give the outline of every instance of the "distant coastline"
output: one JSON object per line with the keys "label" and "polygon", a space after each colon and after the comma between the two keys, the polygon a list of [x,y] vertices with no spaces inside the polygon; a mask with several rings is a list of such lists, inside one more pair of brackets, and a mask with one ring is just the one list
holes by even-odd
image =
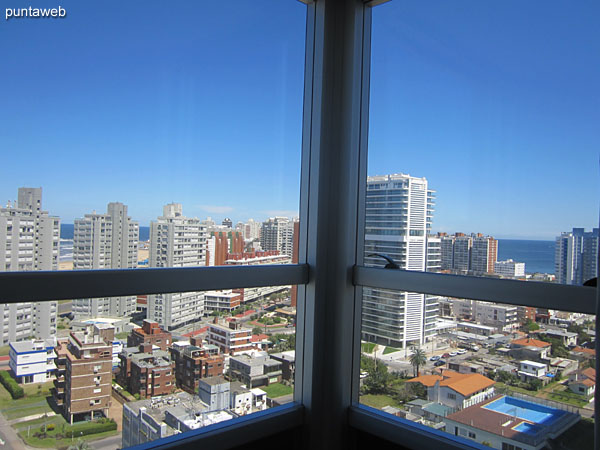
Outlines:
{"label": "distant coastline", "polygon": [[[518,262],[525,262],[526,273],[545,273],[554,274],[554,256],[555,242],[551,241],[508,239],[498,239],[498,260],[512,259]],[[72,243],[74,228],[74,224],[61,224],[61,239],[65,240],[66,248],[64,253],[61,248],[61,261],[72,257]],[[140,226],[140,241],[149,241],[149,227],[145,226]]]}

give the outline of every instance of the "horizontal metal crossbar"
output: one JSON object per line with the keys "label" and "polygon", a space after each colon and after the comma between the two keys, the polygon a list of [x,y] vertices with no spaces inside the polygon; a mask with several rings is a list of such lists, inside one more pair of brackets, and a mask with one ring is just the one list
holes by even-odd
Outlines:
{"label": "horizontal metal crossbar", "polygon": [[183,433],[176,434],[172,436],[136,446],[130,447],[131,450],[139,450],[156,449],[161,450],[171,449],[204,448],[217,450],[241,447],[276,433],[290,431],[294,428],[301,426],[303,422],[304,407],[296,403],[290,403],[285,405],[211,425]]}
{"label": "horizontal metal crossbar", "polygon": [[187,292],[235,288],[306,284],[308,280],[308,265],[289,265],[196,267],[186,268],[163,268],[73,271],[5,272],[0,274],[0,303],[7,303],[85,298],[95,298],[134,295]]}
{"label": "horizontal metal crossbar", "polygon": [[470,450],[482,448],[482,446],[476,442],[428,427],[424,425],[396,417],[382,412],[373,408],[362,405],[349,407],[349,424],[354,428],[394,443],[404,448],[408,448],[424,450],[452,449],[461,450]]}
{"label": "horizontal metal crossbar", "polygon": [[355,285],[389,289],[486,301],[590,314],[596,314],[596,288],[539,282],[530,282],[482,277],[452,275],[436,273],[386,269],[355,266],[353,281]]}

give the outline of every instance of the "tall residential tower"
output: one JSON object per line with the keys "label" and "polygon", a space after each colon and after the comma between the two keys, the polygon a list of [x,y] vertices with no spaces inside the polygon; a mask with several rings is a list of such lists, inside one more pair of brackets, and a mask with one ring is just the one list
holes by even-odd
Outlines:
{"label": "tall residential tower", "polygon": [[[58,270],[60,235],[60,221],[58,217],[50,216],[48,212],[42,210],[42,189],[22,187],[18,191],[18,199],[16,203],[0,209],[0,271],[22,271],[43,270]],[[57,302],[48,302],[1,304],[0,309],[0,340],[3,346],[12,341],[20,341],[33,336],[40,339],[46,339],[56,335]]]}
{"label": "tall residential tower", "polygon": [[[133,268],[137,267],[139,235],[139,224],[127,216],[127,206],[118,202],[108,203],[106,214],[86,214],[84,218],[75,220],[74,227],[73,252],[73,270],[116,269]],[[123,317],[133,314],[136,309],[136,296],[118,297],[73,300],[73,313],[78,317],[119,316]]]}
{"label": "tall residential tower", "polygon": [[[432,221],[434,205],[434,192],[428,189],[428,184],[426,178],[418,178],[403,174],[368,177],[367,181],[365,239],[365,265],[382,267],[386,262],[382,259],[371,255],[375,253],[385,254],[394,259],[401,269],[420,271],[424,271],[428,268],[438,270],[441,264],[440,257],[440,241],[434,240],[428,244],[427,237]],[[362,339],[390,346],[403,347],[413,344],[420,344],[431,338],[435,332],[435,323],[438,312],[438,298],[420,293],[402,292],[383,289],[363,288]],[[427,261],[428,245],[432,254],[432,262]]]}
{"label": "tall residential tower", "polygon": [[[182,215],[182,204],[173,203],[164,206],[162,216],[151,222],[150,227],[150,267],[185,267],[204,266],[207,234],[206,227],[198,218],[188,218]],[[153,295],[148,296],[148,319],[156,321],[164,330],[172,330],[189,323],[193,323],[201,318],[204,312],[204,294],[200,292],[187,292]]]}
{"label": "tall residential tower", "polygon": [[557,282],[564,284],[582,285],[586,281],[598,276],[598,251],[600,231],[597,227],[590,232],[585,232],[584,228],[573,228],[572,232],[563,232],[560,236],[556,238],[555,255],[555,273]]}

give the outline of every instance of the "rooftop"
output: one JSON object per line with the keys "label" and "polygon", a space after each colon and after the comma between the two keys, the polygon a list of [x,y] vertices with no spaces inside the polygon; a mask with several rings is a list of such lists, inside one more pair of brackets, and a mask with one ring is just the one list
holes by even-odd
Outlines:
{"label": "rooftop", "polygon": [[418,382],[428,387],[433,387],[438,381],[441,387],[442,386],[448,387],[453,390],[464,396],[468,396],[481,390],[494,385],[496,382],[478,373],[462,374],[450,370],[446,370],[440,375],[424,375],[406,381],[409,382]]}
{"label": "rooftop", "polygon": [[551,347],[551,344],[547,342],[530,338],[521,338],[523,339],[518,339],[511,341],[512,346],[513,345],[522,346],[526,346],[542,348]]}

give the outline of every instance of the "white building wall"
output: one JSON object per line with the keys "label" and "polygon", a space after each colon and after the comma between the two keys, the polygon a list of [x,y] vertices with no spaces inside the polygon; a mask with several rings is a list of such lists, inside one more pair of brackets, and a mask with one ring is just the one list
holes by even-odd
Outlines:
{"label": "white building wall", "polygon": [[[43,270],[49,271],[58,269],[60,238],[60,219],[42,210],[42,188],[18,188],[18,201],[0,209],[0,271],[20,271]],[[10,341],[20,341],[31,338],[47,339],[56,335],[56,302],[46,302],[42,303],[20,303],[8,305],[0,305],[0,340],[4,346]]]}
{"label": "white building wall", "polygon": [[[163,209],[163,215],[150,223],[150,267],[193,267],[206,265],[207,230],[205,224],[196,218],[188,218],[182,215],[182,205],[177,203],[167,204]],[[204,294],[200,292],[188,292],[186,293],[174,293],[148,296],[148,318],[157,322],[165,329],[171,330],[201,319],[204,312]],[[214,241],[210,254],[214,261]]]}
{"label": "white building wall", "polygon": [[[382,267],[386,263],[382,258],[368,256],[374,253],[388,254],[402,269],[421,271],[428,269],[437,270],[441,267],[441,241],[433,237],[431,241],[432,254],[428,261],[427,238],[433,214],[433,191],[429,191],[427,180],[402,174],[369,177],[367,182],[365,243],[365,265]],[[388,290],[365,288],[363,302],[363,322],[362,331],[363,339],[378,342],[385,345],[403,346],[422,343],[434,334],[437,312],[437,298],[417,293],[405,293]]]}
{"label": "white building wall", "polygon": [[[127,216],[127,206],[118,202],[112,202],[107,205],[107,214],[86,214],[83,218],[75,220],[74,225],[73,254],[73,270],[79,270],[137,268],[139,237],[139,224]],[[124,317],[132,315],[136,309],[136,296],[124,296],[120,297],[85,299],[77,299],[72,301],[72,309],[76,318],[107,316],[117,316]]]}

